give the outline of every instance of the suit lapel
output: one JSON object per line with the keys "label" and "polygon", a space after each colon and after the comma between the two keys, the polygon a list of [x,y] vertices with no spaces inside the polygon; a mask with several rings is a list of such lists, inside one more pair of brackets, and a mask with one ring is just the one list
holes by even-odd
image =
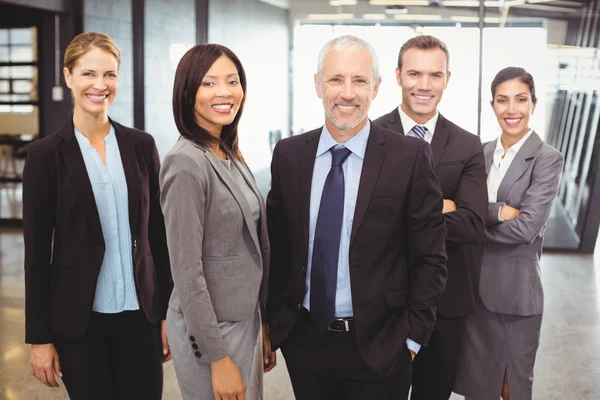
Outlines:
{"label": "suit lapel", "polygon": [[58,134],[64,141],[61,146],[61,151],[69,177],[70,177],[81,205],[89,219],[95,231],[103,238],[103,234],[95,199],[89,177],[78,142],[75,136],[72,119],[67,123]]}
{"label": "suit lapel", "polygon": [[127,184],[128,198],[129,220],[132,237],[135,238],[137,233],[137,222],[139,203],[139,199],[141,190],[140,183],[140,178],[141,174],[138,165],[136,146],[135,140],[128,134],[128,129],[117,123],[110,121],[115,129],[115,133],[123,166]]}
{"label": "suit lapel", "polygon": [[[220,160],[216,157],[212,151],[208,150],[203,153],[217,174],[230,191],[237,202],[242,212],[243,217],[255,245],[257,249],[261,249],[257,234],[257,230],[253,228],[255,226],[249,205],[240,187],[233,179],[230,172],[227,171]],[[234,164],[231,168],[237,168]]]}
{"label": "suit lapel", "polygon": [[386,150],[385,145],[385,138],[379,129],[375,124],[371,124],[369,137],[367,142],[359,186],[354,216],[350,241],[350,247],[354,240],[367,211],[370,200],[378,179],[382,163],[384,159]]}
{"label": "suit lapel", "polygon": [[449,136],[449,133],[447,125],[447,120],[440,114],[437,121],[434,134],[433,135],[431,143],[431,147],[433,155],[434,170],[436,169],[442,158],[444,153]]}
{"label": "suit lapel", "polygon": [[314,166],[319,140],[322,130],[322,128],[310,132],[306,134],[306,140],[301,149],[300,149],[298,165],[298,183],[299,187],[298,191],[301,216],[302,231],[302,235],[304,242],[306,254],[308,254],[309,220],[310,218],[310,203],[311,189]]}
{"label": "suit lapel", "polygon": [[[266,215],[265,205],[255,180],[250,171],[245,163],[242,163],[236,160],[232,157],[230,157],[234,165],[234,167],[238,169],[244,180],[249,187],[256,196],[259,204],[261,220],[259,224],[261,228],[261,238],[262,236],[262,227],[264,222],[264,218],[262,217]],[[257,237],[257,242],[262,245],[260,238]],[[260,253],[262,250],[260,246],[257,249]]]}
{"label": "suit lapel", "polygon": [[405,133],[402,125],[398,108],[396,108],[390,112],[387,116],[386,121],[386,125],[384,128],[392,130],[400,133],[403,134]]}
{"label": "suit lapel", "polygon": [[505,200],[510,189],[514,184],[529,168],[531,160],[534,158],[542,143],[542,141],[534,131],[516,155],[499,187],[497,197],[499,201]]}
{"label": "suit lapel", "polygon": [[493,160],[494,152],[497,145],[497,141],[500,139],[496,139],[496,140],[487,143],[484,147],[484,152],[485,164],[486,174],[489,175],[489,173]]}

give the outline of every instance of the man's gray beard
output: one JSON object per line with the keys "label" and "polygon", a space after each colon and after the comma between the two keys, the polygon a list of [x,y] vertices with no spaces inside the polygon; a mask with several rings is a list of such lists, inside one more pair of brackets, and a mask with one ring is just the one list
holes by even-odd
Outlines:
{"label": "man's gray beard", "polygon": [[338,129],[343,130],[351,130],[357,126],[367,117],[368,113],[368,109],[365,109],[363,113],[358,116],[354,122],[345,125],[339,122],[335,117],[332,109],[325,107],[325,112],[327,117]]}

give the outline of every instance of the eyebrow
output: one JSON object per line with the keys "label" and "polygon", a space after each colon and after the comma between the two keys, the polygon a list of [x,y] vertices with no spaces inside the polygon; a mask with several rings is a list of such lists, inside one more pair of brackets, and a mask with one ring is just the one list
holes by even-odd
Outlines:
{"label": "eyebrow", "polygon": [[438,74],[443,74],[444,72],[440,70],[439,71],[427,72],[411,69],[407,70],[408,73],[412,72],[421,73]]}
{"label": "eyebrow", "polygon": [[[514,97],[521,96],[527,96],[528,94],[527,92],[524,92],[514,95]],[[507,98],[509,97],[508,95],[498,94],[497,93],[496,97],[503,97]]]}
{"label": "eyebrow", "polygon": [[[227,75],[227,77],[239,77],[239,74],[237,73],[234,73]],[[217,76],[207,75],[205,75],[204,78],[210,78],[214,79],[218,78]]]}
{"label": "eyebrow", "polygon": [[[82,68],[81,71],[84,72],[96,72],[96,71],[92,69]],[[105,72],[107,73],[111,73],[111,72],[113,73],[117,71],[111,70],[108,71]]]}

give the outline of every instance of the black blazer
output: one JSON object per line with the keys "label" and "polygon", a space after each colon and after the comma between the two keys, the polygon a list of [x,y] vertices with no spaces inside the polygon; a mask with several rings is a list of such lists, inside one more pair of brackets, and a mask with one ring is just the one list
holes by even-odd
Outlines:
{"label": "black blazer", "polygon": [[[61,130],[30,144],[23,174],[23,218],[25,253],[26,323],[26,342],[34,344],[52,343],[54,338],[72,338],[84,336],[92,310],[98,275],[104,257],[105,245],[92,188],[75,134],[72,118]],[[165,318],[172,286],[163,215],[160,207],[158,178],[160,165],[154,139],[148,133],[125,127],[112,120],[122,160],[128,188],[130,225],[132,238],[134,276],[139,304],[149,321],[153,323]]]}
{"label": "black blazer", "polygon": [[[360,181],[351,235],[349,259],[354,319],[359,350],[370,369],[383,376],[389,374],[405,347],[407,337],[422,345],[426,345],[433,327],[438,303],[445,286],[446,278],[445,226],[442,214],[442,194],[432,166],[430,146],[421,140],[403,136],[371,124]],[[276,146],[271,167],[272,187],[267,199],[268,230],[271,243],[271,262],[268,306],[272,345],[277,348],[293,328],[302,310],[308,254],[308,237],[311,183],[315,159],[321,128],[307,133],[281,140]]]}
{"label": "black blazer", "polygon": [[[435,129],[431,144],[435,172],[440,182],[444,198],[454,200],[458,211],[444,214],[447,230],[447,236],[448,276],[447,285],[438,310],[440,316],[450,318],[465,316],[474,312],[479,298],[479,283],[483,250],[484,234],[488,203],[485,163],[482,144],[479,138],[454,124],[440,114]],[[382,127],[404,134],[404,129],[401,122],[397,107],[391,112],[373,121]]]}

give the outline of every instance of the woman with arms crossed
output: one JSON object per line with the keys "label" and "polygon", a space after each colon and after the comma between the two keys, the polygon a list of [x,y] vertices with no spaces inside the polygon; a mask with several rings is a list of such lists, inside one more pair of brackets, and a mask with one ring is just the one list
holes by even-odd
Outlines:
{"label": "woman with arms crossed", "polygon": [[544,230],[555,198],[558,192],[563,163],[563,155],[542,140],[527,124],[537,102],[533,77],[522,68],[508,67],[498,72],[491,85],[492,99],[491,104],[502,130],[500,138],[484,145],[489,201],[485,249],[480,280],[480,302],[478,311],[467,318],[461,355],[454,391],[477,400],[497,400],[500,395],[505,400],[526,400],[532,398],[533,369],[539,342],[544,300],[539,261],[541,256]]}
{"label": "woman with arms crossed", "polygon": [[159,201],[159,161],[154,139],[147,133],[126,127],[108,118],[107,110],[117,94],[119,80],[120,50],[105,33],[87,32],[76,36],[66,50],[64,58],[64,75],[74,103],[73,113],[61,130],[30,144],[24,169],[23,196],[23,215],[25,250],[26,315],[26,341],[31,344],[31,371],[45,386],[58,387],[54,374],[62,377],[71,400],[141,399],[157,400],[162,397],[163,374],[162,363],[170,358],[164,321],[172,286],[164,223]]}
{"label": "woman with arms crossed", "polygon": [[176,373],[183,398],[191,400],[215,399],[220,400],[262,399],[262,374],[275,366],[275,352],[271,352],[267,327],[263,325],[261,346],[261,307],[263,320],[267,291],[269,252],[264,202],[238,147],[238,125],[245,101],[246,77],[239,59],[226,47],[210,44],[195,46],[183,56],[176,71],[173,96],[174,117],[181,137],[165,158],[161,176],[161,200],[164,212],[175,287],[169,305],[167,324]]}

